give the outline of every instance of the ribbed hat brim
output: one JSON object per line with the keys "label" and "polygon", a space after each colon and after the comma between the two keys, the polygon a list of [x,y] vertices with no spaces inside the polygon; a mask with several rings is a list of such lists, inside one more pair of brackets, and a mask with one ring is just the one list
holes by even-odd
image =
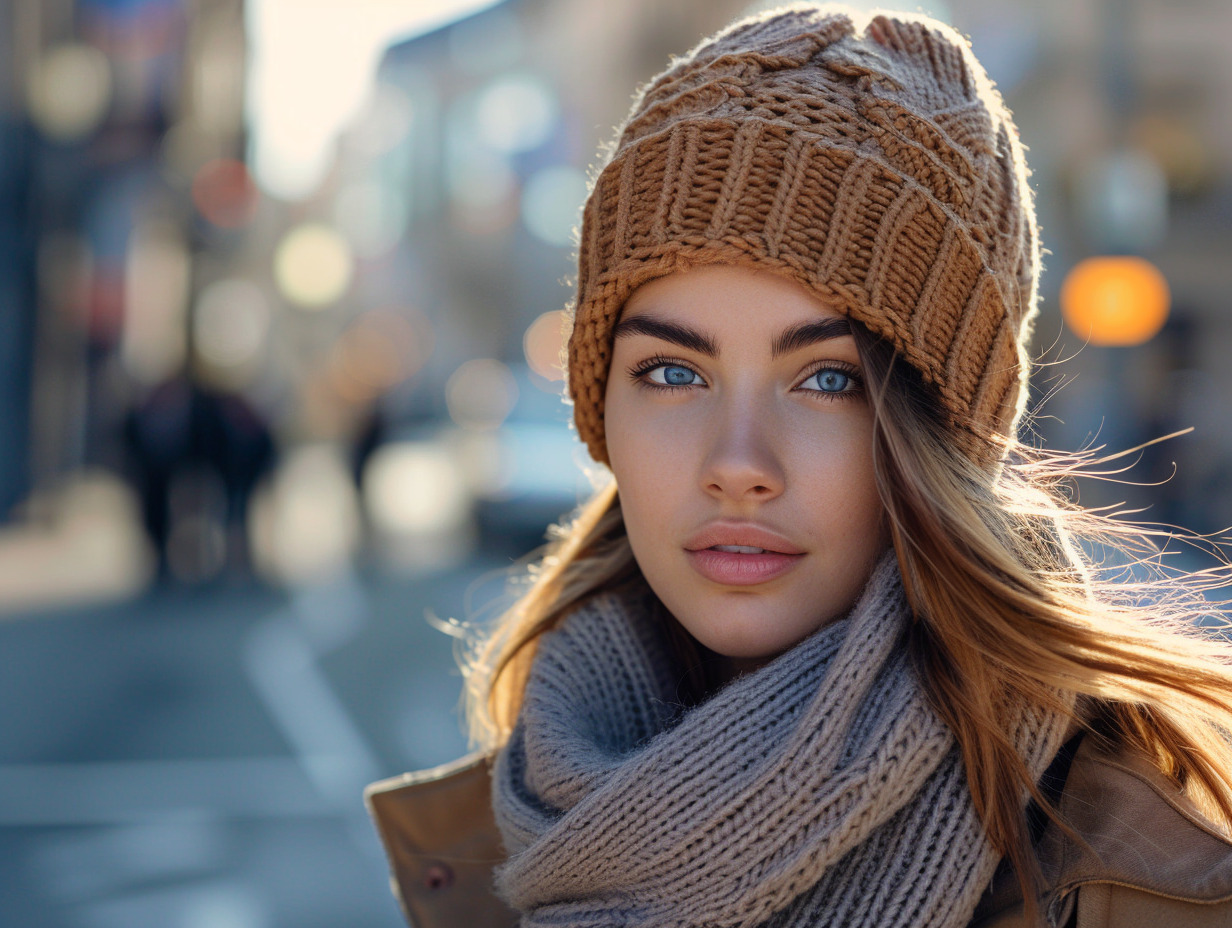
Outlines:
{"label": "ribbed hat brim", "polygon": [[587,202],[579,260],[579,289],[569,353],[570,387],[578,430],[596,461],[607,461],[603,417],[613,327],[629,293],[648,280],[701,264],[724,263],[765,269],[790,277],[894,345],[938,390],[953,421],[982,444],[990,433],[1007,434],[1019,416],[1027,362],[1019,345],[1023,299],[1015,282],[995,273],[967,224],[914,177],[905,177],[873,152],[754,117],[735,120],[707,117],[681,120],[625,146],[601,172]]}

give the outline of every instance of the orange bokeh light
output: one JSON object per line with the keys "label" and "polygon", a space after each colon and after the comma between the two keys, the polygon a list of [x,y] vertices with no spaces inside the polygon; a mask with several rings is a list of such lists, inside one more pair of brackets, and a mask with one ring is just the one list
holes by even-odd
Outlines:
{"label": "orange bokeh light", "polygon": [[1158,333],[1168,318],[1171,299],[1168,284],[1162,273],[1150,262],[1137,256],[1091,257],[1077,264],[1064,279],[1060,294],[1062,313],[1068,328],[1090,344],[1100,346],[1130,346],[1142,344]]}
{"label": "orange bokeh light", "polygon": [[246,166],[238,160],[225,158],[210,160],[198,170],[192,182],[192,199],[199,212],[211,223],[222,228],[238,228],[248,223],[255,215],[258,196],[257,188]]}

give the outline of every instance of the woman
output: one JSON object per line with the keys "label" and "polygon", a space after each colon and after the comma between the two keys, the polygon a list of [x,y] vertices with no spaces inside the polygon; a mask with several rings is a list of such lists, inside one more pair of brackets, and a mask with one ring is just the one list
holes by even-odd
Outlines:
{"label": "woman", "polygon": [[[468,676],[475,738],[492,752],[492,809],[502,840],[496,892],[525,925],[1078,925],[1232,925],[1232,647],[1191,630],[1204,602],[1178,584],[1117,585],[1087,562],[1083,542],[1128,530],[1068,504],[1058,487],[1067,470],[1040,462],[1015,440],[1026,398],[1026,343],[1036,311],[1040,248],[1022,148],[1009,115],[961,36],[923,15],[881,15],[859,25],[838,9],[799,5],[740,22],[702,44],[643,89],[586,203],[579,259],[579,289],[569,347],[569,383],[579,435],[614,477],[548,550],[527,592],[485,639]],[[459,828],[453,796],[486,796],[486,764],[373,794],[378,813],[395,797],[422,835],[397,868],[411,874],[403,888],[413,920],[446,924],[432,903],[491,827],[473,818],[468,848],[441,860]],[[490,880],[485,861],[466,879]]]}

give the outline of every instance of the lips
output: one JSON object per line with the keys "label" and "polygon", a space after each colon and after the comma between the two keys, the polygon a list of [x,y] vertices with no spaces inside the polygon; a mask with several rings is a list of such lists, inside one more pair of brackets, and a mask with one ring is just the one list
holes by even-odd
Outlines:
{"label": "lips", "polygon": [[747,586],[768,582],[791,570],[803,559],[804,551],[777,532],[758,525],[731,523],[715,523],[705,527],[686,541],[684,547],[691,566],[705,578],[717,584],[731,586]]}
{"label": "lips", "polygon": [[765,552],[789,555],[797,555],[805,553],[802,549],[777,532],[759,525],[736,523],[711,523],[685,541],[684,548],[691,551],[698,551],[711,548],[752,548]]}

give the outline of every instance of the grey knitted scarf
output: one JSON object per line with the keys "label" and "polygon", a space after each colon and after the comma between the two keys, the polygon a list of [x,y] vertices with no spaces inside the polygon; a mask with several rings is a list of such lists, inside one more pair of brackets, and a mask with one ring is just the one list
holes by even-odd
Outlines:
{"label": "grey knitted scarf", "polygon": [[[677,676],[646,602],[609,593],[596,597],[541,640],[518,725],[496,762],[493,804],[510,858],[497,873],[497,888],[528,926],[926,926],[966,926],[998,863],[972,804],[954,737],[927,702],[902,645],[909,616],[893,557],[878,567],[853,611],[754,673],[740,677],[697,707],[679,710]],[[1026,712],[1014,736],[1021,754],[1037,779],[1061,745],[1065,720]]]}

